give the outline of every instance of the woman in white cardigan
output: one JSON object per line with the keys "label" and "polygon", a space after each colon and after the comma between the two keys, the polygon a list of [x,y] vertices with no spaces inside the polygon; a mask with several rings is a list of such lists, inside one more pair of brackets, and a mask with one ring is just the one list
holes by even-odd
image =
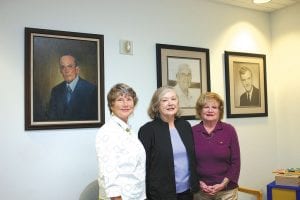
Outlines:
{"label": "woman in white cardigan", "polygon": [[127,122],[129,117],[133,112],[138,99],[134,90],[126,84],[120,83],[112,87],[107,96],[108,104],[111,114],[110,120],[100,128],[96,137],[96,148],[98,160],[99,175],[98,179],[99,185],[99,200],[142,200],[146,199],[145,190],[145,151],[137,136],[130,127]]}

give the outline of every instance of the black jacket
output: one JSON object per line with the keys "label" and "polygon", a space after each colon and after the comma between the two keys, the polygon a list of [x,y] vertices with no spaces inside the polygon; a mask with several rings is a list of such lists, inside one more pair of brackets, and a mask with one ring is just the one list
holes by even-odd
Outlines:
{"label": "black jacket", "polygon": [[[141,127],[138,134],[139,138],[144,146],[146,153],[146,191],[148,200],[176,200],[176,188],[174,166],[174,162],[173,153],[169,129],[168,123],[162,121],[162,120],[158,118],[147,123]],[[196,162],[195,155],[193,138],[191,126],[188,122],[180,118],[175,120],[175,126],[181,137],[183,144],[185,145],[189,161],[190,175],[190,188],[193,193],[199,191],[198,180],[196,173]]]}

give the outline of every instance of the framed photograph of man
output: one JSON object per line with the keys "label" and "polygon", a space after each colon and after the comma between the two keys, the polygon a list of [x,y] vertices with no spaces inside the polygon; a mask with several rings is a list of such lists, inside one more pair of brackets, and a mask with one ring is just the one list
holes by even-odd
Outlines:
{"label": "framed photograph of man", "polygon": [[31,28],[25,27],[25,130],[57,129],[68,128],[81,128],[100,127],[104,122],[104,35],[62,31]]}
{"label": "framed photograph of man", "polygon": [[163,44],[156,44],[157,66],[157,87],[166,86],[166,85],[174,87],[175,90],[179,98],[179,104],[181,112],[181,116],[186,119],[195,119],[196,113],[195,108],[196,102],[198,98],[202,92],[210,91],[210,79],[209,56],[209,50],[204,48],[182,46]]}
{"label": "framed photograph of man", "polygon": [[268,116],[267,92],[266,69],[266,56],[262,54],[247,53],[239,52],[235,52],[225,51],[225,72],[226,92],[227,118],[250,117],[257,117]]}

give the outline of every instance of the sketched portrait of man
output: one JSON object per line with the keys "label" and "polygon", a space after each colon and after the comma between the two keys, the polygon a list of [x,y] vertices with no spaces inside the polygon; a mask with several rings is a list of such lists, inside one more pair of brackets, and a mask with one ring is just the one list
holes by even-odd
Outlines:
{"label": "sketched portrait of man", "polygon": [[199,59],[191,59],[179,58],[173,57],[175,58],[168,58],[168,85],[173,86],[179,98],[179,104],[181,108],[191,108],[195,107],[196,101],[199,96],[200,96],[201,92],[200,75],[201,75],[200,68],[200,63]]}
{"label": "sketched portrait of man", "polygon": [[260,96],[259,72],[259,66],[255,63],[238,63],[240,64],[235,67],[236,73],[236,92],[236,98],[238,98],[239,103],[237,104],[241,107],[258,107],[261,105]]}

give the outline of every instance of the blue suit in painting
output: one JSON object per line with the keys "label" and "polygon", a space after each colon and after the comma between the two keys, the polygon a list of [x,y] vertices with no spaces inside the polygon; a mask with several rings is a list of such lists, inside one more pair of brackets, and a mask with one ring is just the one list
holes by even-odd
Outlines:
{"label": "blue suit in painting", "polygon": [[61,121],[65,120],[65,121],[88,120],[98,120],[98,94],[96,85],[93,84],[79,77],[79,79],[71,95],[69,102],[67,100],[67,85],[65,81],[62,82],[53,88],[51,92],[51,96],[49,105],[48,116],[48,120],[53,121]]}

